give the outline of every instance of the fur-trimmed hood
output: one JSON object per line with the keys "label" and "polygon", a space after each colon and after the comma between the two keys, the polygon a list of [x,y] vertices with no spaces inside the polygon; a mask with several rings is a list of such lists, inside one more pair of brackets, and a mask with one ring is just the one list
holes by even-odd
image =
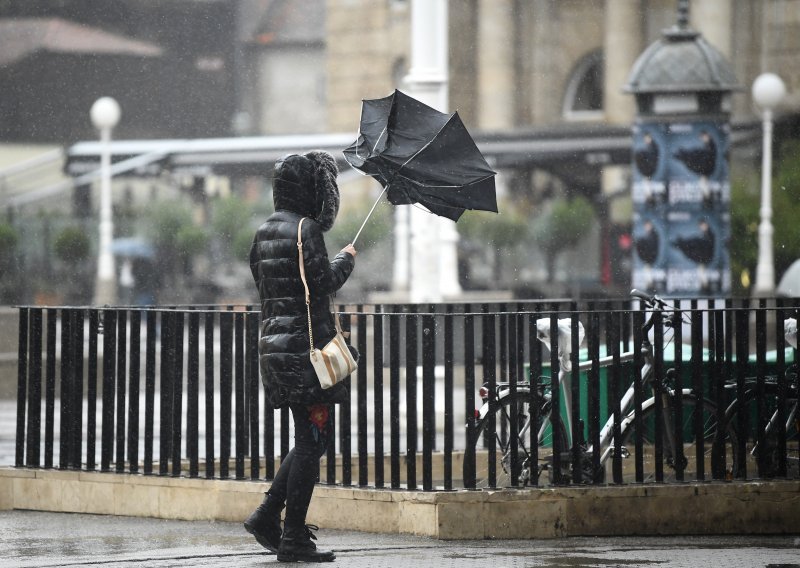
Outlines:
{"label": "fur-trimmed hood", "polygon": [[323,231],[327,231],[332,227],[338,213],[340,198],[337,182],[338,168],[333,155],[321,150],[314,150],[302,155],[292,154],[276,161],[273,179],[273,202],[276,210],[288,210],[314,219],[319,223]]}

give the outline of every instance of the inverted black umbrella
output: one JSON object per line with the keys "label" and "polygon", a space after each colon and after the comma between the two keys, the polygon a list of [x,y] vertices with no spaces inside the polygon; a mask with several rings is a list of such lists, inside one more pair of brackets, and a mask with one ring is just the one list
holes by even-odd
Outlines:
{"label": "inverted black umbrella", "polygon": [[[497,212],[494,172],[489,166],[457,114],[445,114],[395,89],[393,94],[384,98],[363,101],[358,139],[344,151],[345,159],[356,169],[377,179],[382,185],[389,201],[396,205],[418,203],[433,213],[457,221],[466,209]],[[354,243],[366,222],[366,218],[355,238]],[[367,218],[379,201],[380,195]]]}

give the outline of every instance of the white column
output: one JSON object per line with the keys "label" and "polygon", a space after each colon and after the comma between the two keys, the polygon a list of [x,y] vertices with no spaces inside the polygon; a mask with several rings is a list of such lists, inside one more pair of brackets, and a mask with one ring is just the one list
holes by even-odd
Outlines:
{"label": "white column", "polygon": [[640,0],[607,0],[605,14],[604,57],[604,109],[606,118],[611,124],[631,124],[635,114],[635,98],[622,91],[633,66],[642,51],[642,38],[640,6]]}
{"label": "white column", "polygon": [[[457,296],[461,291],[458,281],[457,262],[457,244],[458,236],[452,221],[435,216],[412,206],[410,210],[410,235],[411,241],[409,262],[410,270],[409,290],[411,302],[437,302],[446,297]],[[405,81],[409,95],[442,112],[448,112],[448,33],[447,0],[412,0],[411,11],[411,67]]]}
{"label": "white column", "polygon": [[479,95],[479,122],[482,129],[491,130],[506,129],[514,125],[516,92],[514,66],[514,2],[510,0],[482,0],[479,2],[478,23],[477,54],[479,79],[478,83]]}
{"label": "white column", "polygon": [[730,59],[732,54],[733,9],[731,0],[700,0],[692,3],[690,17],[693,28],[701,32],[708,43],[719,50],[725,56]]}
{"label": "white column", "polygon": [[410,266],[409,262],[410,250],[409,242],[410,236],[410,206],[406,205],[395,206],[394,217],[394,244],[393,275],[392,288],[394,292],[406,293],[409,291],[410,273]]}

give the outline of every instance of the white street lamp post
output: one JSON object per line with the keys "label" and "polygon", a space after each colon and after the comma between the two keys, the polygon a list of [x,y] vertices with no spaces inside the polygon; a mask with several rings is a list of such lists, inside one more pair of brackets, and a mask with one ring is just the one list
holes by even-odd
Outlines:
{"label": "white street lamp post", "polygon": [[762,171],[760,221],[758,232],[758,258],[754,291],[756,295],[764,296],[773,295],[775,288],[775,281],[772,238],[773,234],[771,196],[773,110],[781,101],[786,93],[786,88],[780,77],[773,73],[764,73],[757,77],[752,86],[752,97],[762,111],[763,130]]}
{"label": "white street lamp post", "polygon": [[121,114],[119,105],[115,99],[110,97],[100,97],[92,106],[90,113],[93,125],[100,131],[101,147],[101,188],[100,201],[99,248],[98,267],[95,291],[95,305],[110,305],[116,302],[116,291],[114,257],[111,250],[113,235],[112,200],[111,189],[111,132],[118,122]]}

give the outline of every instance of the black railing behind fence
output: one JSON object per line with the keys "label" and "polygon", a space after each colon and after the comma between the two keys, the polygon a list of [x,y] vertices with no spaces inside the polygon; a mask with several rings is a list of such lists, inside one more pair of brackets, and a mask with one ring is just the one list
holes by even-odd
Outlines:
{"label": "black railing behind fence", "polygon": [[[638,302],[513,302],[502,304],[390,305],[342,306],[344,323],[362,356],[351,380],[350,403],[332,407],[334,431],[322,475],[323,483],[425,490],[551,484],[604,483],[798,476],[798,436],[796,352],[784,342],[785,321],[797,317],[797,302],[677,301],[675,311],[649,312]],[[292,434],[288,411],[267,408],[260,385],[257,346],[259,314],[250,307],[146,309],[140,308],[19,307],[19,345],[16,466],[211,478],[272,479],[277,461],[288,453]],[[559,341],[558,328],[564,321],[570,332],[568,350]],[[550,333],[547,346],[540,340],[542,321]],[[587,338],[579,345],[579,324]]]}

